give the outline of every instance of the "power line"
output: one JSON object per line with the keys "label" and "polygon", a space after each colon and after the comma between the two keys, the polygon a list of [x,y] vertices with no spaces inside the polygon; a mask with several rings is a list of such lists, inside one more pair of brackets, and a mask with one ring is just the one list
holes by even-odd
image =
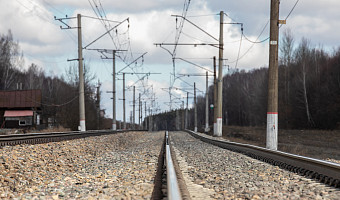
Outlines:
{"label": "power line", "polygon": [[[184,26],[185,17],[186,17],[188,9],[189,9],[190,1],[191,0],[188,0],[188,4],[187,2],[186,4],[187,0],[185,0],[184,3],[183,9],[181,17],[182,17],[181,19],[179,28],[177,28],[177,17],[176,20],[176,27],[177,31],[175,39],[175,43],[176,45],[179,42],[180,36],[182,32],[182,30]],[[176,46],[175,44],[174,49],[172,54],[175,56],[176,55],[177,45]]]}
{"label": "power line", "polygon": [[243,37],[248,41],[255,44],[260,43],[262,43],[268,40],[269,38],[268,36],[267,38],[260,41],[258,41],[259,37],[261,36],[268,25],[270,21],[269,19],[263,28],[259,35],[255,41],[253,41],[247,38],[247,37],[244,33],[243,31],[242,33]]}
{"label": "power line", "polygon": [[32,16],[34,15],[38,17],[44,21],[49,23],[55,25],[55,23],[51,22],[49,18],[41,15],[40,16],[39,12],[34,12],[38,10],[34,9],[35,8],[39,8],[45,12],[44,14],[46,14],[46,10],[42,8],[42,7],[37,4],[33,3],[32,1],[28,0],[27,1],[35,7],[32,9],[28,7],[24,4],[18,0],[15,1],[20,4],[20,5],[28,10]]}
{"label": "power line", "polygon": [[198,38],[191,36],[190,35],[185,33],[186,32],[182,32],[182,34],[192,39],[205,43],[210,43],[208,41],[204,41]]}
{"label": "power line", "polygon": [[240,44],[239,47],[238,54],[235,66],[236,69],[238,64],[240,53],[242,42],[242,38],[243,34],[241,34]]}
{"label": "power line", "polygon": [[[99,1],[99,7],[101,8],[98,8],[98,4],[94,1],[96,0],[92,0],[93,4],[93,6],[90,0],[87,1],[90,3],[92,9],[98,18],[99,19],[100,19],[104,27],[107,31],[110,29],[111,29],[111,24],[106,21],[107,20],[107,17],[104,9],[102,4],[100,0]],[[129,49],[131,53],[132,52],[131,43],[130,41],[129,30],[130,25],[128,23],[128,29],[126,32],[128,36],[127,37],[127,42],[123,43],[120,42],[120,37],[116,36],[118,37],[114,37],[110,34],[112,33],[108,33],[116,49]],[[119,56],[121,55],[117,54],[117,57],[121,59],[126,65],[127,63],[127,57],[128,53],[124,54],[123,52],[119,52],[124,56]],[[133,59],[133,55],[134,54],[130,53],[131,59]],[[123,48],[121,47],[125,45],[125,44],[129,47]],[[104,16],[106,20],[104,20],[103,15],[105,15]],[[116,35],[117,33],[117,28],[116,30]],[[105,21],[106,22],[108,23],[106,25]],[[116,38],[116,42],[115,39],[115,38]]]}
{"label": "power line", "polygon": [[122,24],[123,22],[128,21],[129,21],[129,18],[126,19],[122,21],[112,28],[108,30],[96,39],[84,47],[83,48],[85,49],[97,41],[105,35],[110,33],[110,31],[111,31],[115,28]]}
{"label": "power line", "polygon": [[[97,17],[98,18],[102,19],[101,15],[99,14],[101,13],[97,13],[96,9],[95,9],[90,0],[88,0],[89,3],[92,9]],[[100,20],[107,32],[110,28],[111,30],[111,27],[109,23],[109,28],[108,28],[106,23],[104,21]],[[113,38],[113,37],[110,32],[108,33],[111,38],[112,41],[116,49],[119,49],[116,44]],[[93,1],[93,3],[96,7],[96,2],[95,4],[94,0]]]}
{"label": "power line", "polygon": [[203,67],[194,63],[189,61],[182,58],[175,58],[173,59],[178,59],[188,63],[195,66],[200,68],[206,71],[212,72],[213,74],[213,71],[209,69]]}
{"label": "power line", "polygon": [[187,18],[193,18],[198,17],[202,17],[215,16],[220,14],[218,13],[216,14],[211,14],[199,15],[195,15],[187,16]]}
{"label": "power line", "polygon": [[[245,55],[247,55],[249,51],[253,48],[256,43],[257,45],[257,41],[264,31],[268,24],[270,20],[269,19],[259,35],[258,36],[256,40],[254,41],[256,42],[249,41],[253,43],[244,54],[235,60],[230,62],[227,63],[231,63],[229,64],[234,63],[235,63],[242,59]],[[243,33],[242,32],[243,37],[245,37],[247,39]],[[270,38],[265,39],[267,40]]]}
{"label": "power line", "polygon": [[294,5],[285,19],[286,21],[288,19],[292,12],[293,12],[299,1],[300,0],[297,0]]}
{"label": "power line", "polygon": [[[262,43],[268,40],[271,37],[267,37],[267,38],[260,41],[257,41],[264,31],[268,25],[270,21],[269,19],[259,35],[255,41],[253,41],[247,38],[245,34],[242,32],[243,37],[248,41],[252,43],[253,43],[249,49],[241,56],[236,59],[235,61],[229,62],[230,63],[235,63],[236,61],[236,63],[241,59],[253,48],[254,44]],[[291,14],[293,12],[299,1],[300,0],[297,0],[287,16],[286,16],[285,20],[287,20]],[[281,24],[279,28],[283,25]],[[229,15],[228,17],[230,18]]]}
{"label": "power line", "polygon": [[44,3],[48,6],[60,13],[60,14],[65,15],[65,13],[64,13],[58,9],[56,8],[50,3],[45,0],[43,0],[43,4]]}
{"label": "power line", "polygon": [[[106,30],[107,30],[110,37],[116,48],[123,49],[128,49],[128,52],[130,52],[130,54],[128,53],[124,54],[123,52],[119,52],[116,56],[122,60],[126,65],[127,63],[129,68],[134,72],[136,72],[135,71],[131,65],[131,62],[129,65],[128,62],[128,55],[130,55],[130,58],[133,59],[132,49],[131,45],[131,41],[129,31],[130,24],[128,24],[128,28],[127,31],[119,35],[118,36],[117,28],[116,31],[116,36],[114,40],[114,38],[109,31],[109,29],[112,29],[111,24],[107,22],[108,21],[103,19],[103,15],[107,20],[107,17],[103,6],[100,0],[96,1],[92,0],[93,4],[92,4],[90,0],[87,1],[90,3],[92,9],[96,15],[98,19],[100,19]],[[127,39],[125,42],[121,42],[120,39],[120,35],[127,35]],[[142,55],[142,62],[138,67],[137,65],[137,61],[135,64],[135,68],[138,68],[142,66],[144,62],[144,58]],[[142,81],[142,86],[145,87],[144,85],[144,81]],[[126,46],[126,48],[121,48],[122,46]],[[138,74],[135,75],[139,78],[140,78]],[[133,64],[136,60],[132,62]],[[106,25],[105,20],[107,23]],[[99,7],[98,5],[99,2]]]}
{"label": "power line", "polygon": [[[176,15],[171,15],[177,18],[178,17],[179,17],[193,25],[195,27],[202,31],[202,32],[206,34],[216,41],[220,41],[219,40],[210,34],[206,31],[201,28],[200,27],[189,20],[182,16]],[[178,41],[177,42],[178,44]]]}
{"label": "power line", "polygon": [[31,55],[26,52],[25,55],[32,58],[33,60],[37,60],[45,63],[50,63],[55,64],[59,63],[68,62],[64,60],[62,61],[48,61],[38,58],[35,57]]}
{"label": "power line", "polygon": [[121,23],[119,21],[115,21],[106,19],[102,19],[102,18],[95,17],[84,15],[82,15],[82,17],[94,19],[103,21],[117,23]]}

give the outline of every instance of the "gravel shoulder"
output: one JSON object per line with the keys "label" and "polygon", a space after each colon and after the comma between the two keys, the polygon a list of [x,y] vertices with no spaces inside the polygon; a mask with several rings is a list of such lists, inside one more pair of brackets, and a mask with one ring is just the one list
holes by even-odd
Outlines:
{"label": "gravel shoulder", "polygon": [[216,199],[339,199],[340,195],[340,190],[332,188],[301,176],[257,160],[248,157],[244,155],[233,152],[202,142],[195,138],[184,132],[171,132],[170,135],[172,143],[181,156],[186,162],[188,166],[186,171],[193,183],[201,185],[205,188],[213,189],[215,193],[211,194],[211,198]]}
{"label": "gravel shoulder", "polygon": [[164,138],[164,132],[128,132],[110,135],[59,142],[31,145],[27,145],[7,146],[0,149],[0,198],[7,199],[11,198],[26,199],[131,199],[132,197],[138,199],[150,199],[152,194],[157,166],[158,158]]}

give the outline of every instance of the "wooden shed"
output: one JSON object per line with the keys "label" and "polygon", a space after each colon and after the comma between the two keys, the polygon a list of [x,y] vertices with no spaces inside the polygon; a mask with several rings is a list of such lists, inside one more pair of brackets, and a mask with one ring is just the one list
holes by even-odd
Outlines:
{"label": "wooden shed", "polygon": [[16,91],[0,91],[0,122],[1,128],[19,128],[30,127],[35,126],[40,124],[41,102],[42,97],[41,90],[18,90]]}

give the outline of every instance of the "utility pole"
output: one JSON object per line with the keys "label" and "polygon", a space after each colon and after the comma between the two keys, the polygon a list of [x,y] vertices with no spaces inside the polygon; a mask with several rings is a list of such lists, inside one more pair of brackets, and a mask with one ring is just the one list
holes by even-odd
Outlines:
{"label": "utility pole", "polygon": [[214,105],[213,110],[213,124],[214,122],[213,130],[214,128],[213,132],[213,135],[216,135],[217,129],[217,88],[216,71],[216,58],[214,55],[213,59],[214,75],[214,92],[213,107]]}
{"label": "utility pole", "polygon": [[77,22],[78,28],[77,26],[78,32],[78,58],[79,78],[79,111],[80,127],[80,131],[86,131],[85,109],[85,104],[84,85],[84,79],[83,64],[82,45],[82,41],[81,22],[81,15],[79,14],[77,14]]}
{"label": "utility pole", "polygon": [[[113,61],[113,88],[112,92],[110,91],[106,91],[109,93],[113,93],[113,98],[112,96],[113,102],[113,107],[112,112],[113,110],[112,117],[113,115],[112,124],[112,130],[117,130],[116,113],[116,53],[119,51],[127,51],[125,50],[118,50],[100,49],[87,49],[90,50],[95,50],[101,53],[103,56],[100,57],[103,59],[112,59]],[[113,57],[111,58],[110,58],[104,53],[110,53],[108,52],[112,52]]]}
{"label": "utility pole", "polygon": [[123,73],[123,130],[127,129],[126,128],[126,117],[125,102],[125,73]]}
{"label": "utility pole", "polygon": [[196,85],[194,81],[194,116],[195,114],[194,119],[194,132],[197,132],[197,111],[196,96]]}
{"label": "utility pole", "polygon": [[[83,48],[82,45],[81,23],[81,15],[77,13],[78,35],[78,52],[79,70],[79,106],[80,124],[79,128],[81,132],[86,130],[85,112],[84,93],[84,85],[83,68],[83,64],[82,49],[85,49],[94,43],[114,29],[126,21],[129,22],[129,18],[126,19],[120,22],[115,26],[108,30],[103,34],[99,37],[87,45]],[[113,102],[113,122],[112,126],[113,130],[116,130],[115,109],[115,78],[114,76],[113,82],[114,86],[113,97],[114,104]],[[68,19],[75,19],[75,17],[67,17],[66,15],[66,18],[60,18],[58,19],[54,16],[55,20],[58,20],[65,25],[66,25],[66,28],[60,27],[62,29],[69,29],[73,28],[66,24],[63,20]],[[115,52],[121,50],[113,50],[113,58],[114,62],[113,63],[114,65],[113,69],[115,69]],[[91,50],[97,50],[102,53],[107,51],[105,50],[93,49]],[[101,21],[107,21],[114,22],[110,20],[105,20],[101,19]],[[115,76],[115,70],[112,75]],[[72,60],[76,60],[77,59],[72,59]],[[108,59],[107,56],[106,59]]]}
{"label": "utility pole", "polygon": [[150,120],[151,118],[150,126],[152,132],[153,130],[154,125],[153,120],[153,111],[151,107],[151,117]]}
{"label": "utility pole", "polygon": [[181,130],[184,130],[185,127],[184,122],[184,115],[185,117],[184,110],[184,101],[182,101],[182,103],[181,110],[182,108],[181,115]]}
{"label": "utility pole", "polygon": [[[125,128],[126,130],[125,113],[125,89],[126,91],[125,82],[125,75],[143,74],[146,76],[153,74],[161,74],[159,73],[135,73],[121,72],[122,70],[126,68],[126,67],[131,65],[131,63],[122,69],[117,73],[115,74],[122,74],[123,76],[123,118],[125,119],[123,119],[125,126],[124,130]],[[135,86],[132,87],[134,87],[133,100],[133,120],[131,122],[132,125],[130,126],[134,128],[135,126]],[[145,52],[143,55],[133,61],[136,62],[140,57],[141,59],[144,54],[145,56]]]}
{"label": "utility pole", "polygon": [[148,122],[149,126],[148,129],[151,133],[152,129],[152,111],[149,106],[149,124]]}
{"label": "utility pole", "polygon": [[178,132],[179,128],[179,112],[177,108],[176,110],[176,129]]}
{"label": "utility pole", "polygon": [[83,60],[82,49],[83,51],[82,42],[81,21],[81,15],[77,13],[77,17],[73,17],[59,18],[54,17],[56,21],[57,20],[59,21],[63,24],[66,25],[66,28],[60,26],[61,29],[70,29],[74,28],[70,26],[64,22],[62,21],[68,19],[73,19],[77,18],[77,27],[76,27],[78,31],[78,59],[69,59],[66,61],[71,61],[78,60],[79,81],[79,88],[78,86],[79,92],[79,125],[78,127],[79,131],[86,131],[85,109],[85,104],[84,83],[84,77]]}
{"label": "utility pole", "polygon": [[266,148],[274,150],[277,150],[278,138],[278,47],[279,25],[279,0],[271,0],[270,24],[270,35],[269,58],[269,66],[268,89],[268,100],[267,121]]}
{"label": "utility pole", "polygon": [[116,85],[115,81],[116,83],[115,76],[116,76],[115,69],[116,68],[115,65],[115,57],[116,51],[113,51],[113,115],[112,126],[112,130],[117,130],[116,119]]}
{"label": "utility pole", "polygon": [[132,119],[133,117],[132,122],[132,128],[134,131],[135,127],[135,86],[133,86],[133,108]]}
{"label": "utility pole", "polygon": [[139,129],[141,129],[142,114],[142,108],[141,97],[141,93],[139,93]]}
{"label": "utility pole", "polygon": [[186,104],[185,119],[185,129],[188,129],[188,106],[189,92],[187,92],[187,99]]}
{"label": "utility pole", "polygon": [[[98,38],[94,40],[94,41],[87,45],[83,48],[82,45],[81,21],[81,19],[82,15],[78,14],[77,13],[77,17],[70,17],[56,19],[58,18],[54,17],[54,19],[59,21],[63,24],[66,25],[66,28],[62,27],[59,28],[64,29],[72,29],[72,27],[62,21],[68,19],[73,19],[77,18],[78,39],[78,59],[72,59],[67,61],[69,61],[78,60],[79,76],[79,121],[80,119],[79,126],[79,130],[82,131],[86,131],[85,109],[85,104],[84,83],[84,76],[83,63],[83,59],[82,50],[85,49],[97,41],[105,35],[121,24],[125,21],[129,21],[129,19],[128,18],[121,22],[117,25],[107,31]],[[107,21],[112,21],[110,20],[104,20]]]}
{"label": "utility pole", "polygon": [[144,119],[145,123],[145,130],[149,129],[148,128],[147,114],[147,110],[146,101],[144,102],[145,104],[144,103],[145,115],[145,121]]}
{"label": "utility pole", "polygon": [[206,96],[205,94],[206,98],[206,119],[205,132],[209,132],[210,128],[209,130],[209,107],[208,92],[208,70],[206,73]]}
{"label": "utility pole", "polygon": [[222,116],[222,91],[223,72],[222,74],[223,60],[223,25],[224,13],[222,10],[220,13],[220,28],[219,47],[219,74],[217,82],[218,82],[218,93],[217,98],[218,96],[217,103],[217,129],[215,137],[216,136],[221,137],[222,135],[222,127],[223,123]]}
{"label": "utility pole", "polygon": [[133,129],[133,122],[132,124],[133,120],[132,119],[133,115],[133,111],[130,111],[130,121],[129,119],[130,123],[130,126],[127,128],[131,130]]}
{"label": "utility pole", "polygon": [[[207,70],[205,74],[177,74],[179,75],[186,76],[190,77],[188,76],[205,76],[206,78],[206,92],[205,96],[206,100],[206,107],[205,111],[206,115],[205,119],[206,123],[205,128],[205,132],[208,132],[210,130],[209,125],[209,105],[208,92],[209,88],[208,77],[209,75]],[[178,87],[177,89],[179,89]]]}
{"label": "utility pole", "polygon": [[98,81],[97,91],[96,93],[97,99],[96,99],[97,115],[97,130],[101,129],[100,128],[100,88],[101,84],[99,80]]}

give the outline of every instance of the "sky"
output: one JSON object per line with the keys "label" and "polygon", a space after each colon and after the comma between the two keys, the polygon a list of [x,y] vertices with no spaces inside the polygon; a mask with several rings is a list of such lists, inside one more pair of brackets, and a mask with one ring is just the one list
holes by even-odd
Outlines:
{"label": "sky", "polygon": [[[54,18],[74,17],[78,14],[82,14],[82,42],[85,65],[96,77],[94,84],[99,80],[101,84],[101,108],[106,110],[106,115],[112,118],[112,94],[107,92],[112,90],[112,59],[101,59],[102,54],[95,50],[89,49],[111,49],[128,50],[117,53],[116,66],[116,72],[120,71],[128,73],[126,76],[127,122],[132,108],[132,92],[131,87],[134,83],[136,87],[136,98],[141,92],[143,101],[147,101],[147,107],[151,105],[150,97],[154,97],[153,112],[163,112],[170,109],[168,90],[170,86],[187,89],[192,87],[195,81],[197,86],[199,95],[203,95],[205,91],[205,76],[182,76],[174,81],[173,72],[178,76],[182,74],[205,74],[206,71],[194,65],[203,67],[209,70],[213,70],[213,56],[218,56],[218,49],[212,46],[204,45],[177,45],[175,56],[175,70],[173,66],[172,54],[175,45],[154,45],[162,43],[174,44],[176,36],[181,29],[178,44],[200,44],[205,43],[216,44],[219,36],[219,11],[225,11],[223,30],[224,44],[224,63],[223,74],[231,73],[236,70],[248,70],[268,66],[269,52],[268,40],[262,43],[255,44],[250,42],[241,36],[241,25],[232,23],[243,23],[243,34],[251,41],[261,41],[268,38],[269,34],[270,2],[266,0],[251,1],[247,0],[231,1],[207,0],[191,0],[186,13],[186,18],[200,28],[200,30],[185,20],[180,30],[181,18],[177,18],[171,15],[181,15],[188,4],[188,0],[81,0],[74,1],[63,0],[0,0],[0,34],[6,34],[11,29],[14,39],[19,43],[25,59],[24,65],[19,67],[25,70],[32,63],[36,64],[50,76],[62,76],[71,65],[77,65],[77,62],[70,62],[66,60],[77,58],[77,29],[60,29],[66,26]],[[303,37],[310,40],[312,46],[321,47],[330,53],[340,46],[339,34],[340,30],[340,1],[336,0],[311,1],[299,0],[293,11],[292,10],[297,0],[282,0],[280,4],[280,19],[287,19],[286,24],[280,28],[280,36],[289,28],[297,44]],[[177,98],[171,105],[172,109],[180,107],[186,96],[186,92],[179,89],[174,89],[172,99]],[[117,98],[122,99],[122,75],[116,75]],[[122,101],[117,100],[117,119],[122,121]],[[71,27],[76,27],[77,19],[62,20]],[[116,25],[118,26],[111,31],[111,36],[107,34],[92,44],[97,38]],[[96,18],[102,17],[115,22],[104,22]],[[212,84],[212,77],[209,77],[209,85]],[[141,73],[150,73],[149,77]],[[131,72],[140,73],[132,76]],[[112,57],[109,53],[104,55]],[[189,102],[191,107],[192,98]]]}

